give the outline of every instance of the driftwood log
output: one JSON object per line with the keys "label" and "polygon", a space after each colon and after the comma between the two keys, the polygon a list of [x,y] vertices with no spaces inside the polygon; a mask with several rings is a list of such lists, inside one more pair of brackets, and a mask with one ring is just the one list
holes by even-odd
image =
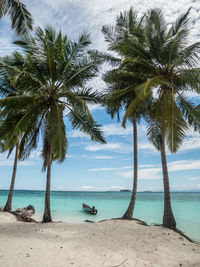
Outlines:
{"label": "driftwood log", "polygon": [[19,221],[32,222],[36,222],[36,220],[30,217],[35,213],[35,208],[31,205],[28,206],[23,208],[20,208],[15,211],[12,211],[12,215],[13,213]]}

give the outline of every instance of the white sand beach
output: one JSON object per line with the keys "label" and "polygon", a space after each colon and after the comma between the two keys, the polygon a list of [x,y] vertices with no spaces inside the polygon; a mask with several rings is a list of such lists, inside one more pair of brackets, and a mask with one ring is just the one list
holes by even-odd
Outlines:
{"label": "white sand beach", "polygon": [[103,266],[110,267],[118,266],[145,267],[157,267],[166,266],[170,267],[181,266],[185,267],[200,266],[200,246],[190,242],[178,234],[168,229],[158,226],[147,226],[141,225],[134,221],[113,220],[96,223],[50,223],[46,224],[38,223],[26,223],[17,221],[13,215],[4,212],[0,212],[0,267],[21,267],[25,266],[34,267],[64,267],[62,266],[99,267]]}

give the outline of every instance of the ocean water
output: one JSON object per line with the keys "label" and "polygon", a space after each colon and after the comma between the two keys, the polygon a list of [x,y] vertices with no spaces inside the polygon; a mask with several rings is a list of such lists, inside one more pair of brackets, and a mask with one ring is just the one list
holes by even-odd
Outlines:
{"label": "ocean water", "polygon": [[[54,221],[79,222],[84,222],[84,220],[92,220],[97,221],[105,219],[114,218],[122,216],[128,206],[131,194],[130,192],[69,192],[53,191],[51,194],[51,203],[52,217]],[[177,223],[177,227],[190,237],[200,242],[200,193],[188,192],[174,192],[171,194],[172,200],[172,206]],[[158,224],[162,223],[163,207],[163,193],[145,192],[139,192],[137,195],[136,205],[134,213],[134,217],[138,218],[145,221],[149,224]],[[42,220],[44,205],[44,191],[14,191],[13,202],[13,210],[30,204],[35,206],[36,212],[34,218],[38,220]],[[98,214],[94,215],[86,214],[82,209],[82,203],[85,203],[89,205],[94,206],[98,209]],[[0,190],[0,207],[4,207],[9,192],[5,190]]]}

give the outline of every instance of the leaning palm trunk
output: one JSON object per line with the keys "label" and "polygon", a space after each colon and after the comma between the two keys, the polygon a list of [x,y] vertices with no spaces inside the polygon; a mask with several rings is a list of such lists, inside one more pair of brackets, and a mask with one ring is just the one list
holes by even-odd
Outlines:
{"label": "leaning palm trunk", "polygon": [[171,206],[170,191],[169,181],[167,163],[166,159],[165,144],[165,136],[163,132],[161,134],[161,152],[162,170],[163,174],[164,192],[164,209],[163,222],[163,226],[165,227],[172,228],[176,228],[176,223]]}
{"label": "leaning palm trunk", "polygon": [[43,218],[43,222],[52,222],[50,206],[50,190],[51,176],[51,172],[52,158],[52,154],[51,149],[50,147],[48,154],[47,162],[48,160],[47,165],[47,176],[46,185],[45,202],[45,208]]}
{"label": "leaning palm trunk", "polygon": [[137,124],[136,117],[134,117],[133,122],[133,133],[134,141],[133,139],[134,153],[134,170],[133,187],[132,194],[130,202],[128,208],[125,213],[122,217],[122,219],[132,219],[135,206],[136,196],[137,191],[137,187],[138,169],[138,161],[137,144]]}
{"label": "leaning palm trunk", "polygon": [[16,175],[17,169],[18,156],[19,146],[19,140],[16,144],[16,149],[14,163],[12,176],[10,188],[8,198],[5,206],[3,210],[9,212],[12,210],[12,200],[14,188]]}

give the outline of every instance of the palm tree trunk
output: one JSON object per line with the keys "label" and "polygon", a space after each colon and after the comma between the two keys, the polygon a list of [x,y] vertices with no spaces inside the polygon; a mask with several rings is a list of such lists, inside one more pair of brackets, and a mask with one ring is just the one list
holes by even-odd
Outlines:
{"label": "palm tree trunk", "polygon": [[135,206],[136,197],[137,189],[138,170],[138,159],[137,142],[137,124],[136,117],[134,117],[133,122],[133,137],[134,155],[134,169],[133,186],[132,194],[131,199],[128,208],[125,213],[122,217],[122,219],[132,219]]}
{"label": "palm tree trunk", "polygon": [[162,170],[163,174],[164,192],[164,209],[163,222],[163,226],[165,227],[172,228],[176,228],[176,223],[171,206],[170,191],[169,181],[167,163],[166,159],[165,144],[165,136],[163,132],[161,132],[161,152]]}
{"label": "palm tree trunk", "polygon": [[50,147],[48,155],[47,172],[46,188],[45,199],[45,208],[43,218],[43,222],[52,222],[50,206],[50,191],[51,175],[51,170],[52,160],[51,149]]}
{"label": "palm tree trunk", "polygon": [[5,206],[3,210],[9,212],[11,212],[12,208],[12,200],[14,188],[16,175],[17,169],[18,156],[19,146],[19,141],[17,141],[16,145],[16,149],[14,163],[12,177],[10,187],[8,198]]}

